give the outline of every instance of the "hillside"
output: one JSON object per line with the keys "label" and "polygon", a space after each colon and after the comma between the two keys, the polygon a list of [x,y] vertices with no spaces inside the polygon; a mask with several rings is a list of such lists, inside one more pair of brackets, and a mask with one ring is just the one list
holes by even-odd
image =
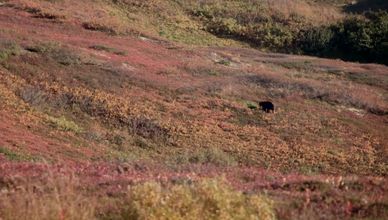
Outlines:
{"label": "hillside", "polygon": [[[380,64],[348,62],[340,60],[271,52],[279,50],[287,38],[271,38],[260,46],[236,36],[233,28],[225,34],[223,24],[238,25],[227,17],[253,19],[238,23],[242,28],[270,23],[286,33],[306,28],[336,24],[346,17],[347,1],[249,1],[204,1],[199,5],[198,1],[76,0],[0,0],[0,219],[267,219],[384,219],[388,214],[388,66]],[[258,102],[268,100],[275,104],[275,113],[261,111]],[[216,22],[211,16],[222,19]],[[353,6],[363,7],[362,2]]]}

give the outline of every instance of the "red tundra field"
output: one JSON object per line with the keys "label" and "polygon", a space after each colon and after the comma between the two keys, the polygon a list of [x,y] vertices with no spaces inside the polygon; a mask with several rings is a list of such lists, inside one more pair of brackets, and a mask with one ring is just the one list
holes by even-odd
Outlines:
{"label": "red tundra field", "polygon": [[[222,219],[388,219],[388,66],[380,64],[366,64],[307,56],[262,52],[237,39],[220,37],[201,28],[202,21],[191,17],[187,9],[196,1],[150,0],[144,1],[70,0],[0,0],[0,220],[17,219]],[[302,14],[316,24],[337,21],[346,15],[335,4],[288,0],[291,10],[274,1],[265,8],[266,13]],[[259,101],[271,101],[275,106],[274,114],[260,110]],[[240,1],[235,1],[233,7],[239,7]],[[325,12],[318,16],[319,8]]]}

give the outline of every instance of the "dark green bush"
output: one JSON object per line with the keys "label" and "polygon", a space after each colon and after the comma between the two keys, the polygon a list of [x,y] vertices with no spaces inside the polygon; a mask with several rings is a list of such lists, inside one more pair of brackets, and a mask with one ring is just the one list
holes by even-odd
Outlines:
{"label": "dark green bush", "polygon": [[267,48],[276,51],[281,51],[288,52],[289,46],[292,44],[295,33],[289,28],[279,23],[273,22],[266,22],[249,28],[246,35],[256,46]]}
{"label": "dark green bush", "polygon": [[300,32],[299,36],[294,45],[296,49],[308,54],[336,58],[338,57],[347,60],[366,62],[375,62],[388,64],[388,12],[384,11],[372,12],[365,13],[365,17],[351,17],[346,19],[342,22],[328,27],[314,27]]}
{"label": "dark green bush", "polygon": [[227,19],[215,19],[210,22],[207,27],[207,29],[211,32],[216,34],[225,36],[226,35],[231,35],[238,36],[240,35],[240,31],[242,28],[234,18],[229,18]]}
{"label": "dark green bush", "polygon": [[346,20],[334,28],[337,30],[337,40],[338,48],[355,56],[349,58],[358,59],[362,61],[375,61],[377,62],[388,63],[388,12],[384,11],[379,12],[369,12],[364,15],[368,19],[352,18]]}
{"label": "dark green bush", "polygon": [[301,31],[297,39],[297,48],[306,53],[309,54],[324,55],[322,54],[328,53],[328,50],[333,47],[331,46],[333,40],[334,34],[333,30],[329,27],[315,27],[310,29]]}
{"label": "dark green bush", "polygon": [[372,10],[373,11],[384,10],[388,10],[388,1],[384,0],[359,0],[355,3],[357,4],[348,4],[345,8],[345,9],[347,12],[358,13],[362,13],[366,11]]}
{"label": "dark green bush", "polygon": [[338,33],[343,41],[343,47],[347,49],[352,49],[356,51],[362,52],[366,52],[374,47],[374,41],[373,37],[374,31],[372,25],[368,24],[371,23],[361,19],[354,18],[356,19],[350,19],[345,21],[342,25],[339,33]]}

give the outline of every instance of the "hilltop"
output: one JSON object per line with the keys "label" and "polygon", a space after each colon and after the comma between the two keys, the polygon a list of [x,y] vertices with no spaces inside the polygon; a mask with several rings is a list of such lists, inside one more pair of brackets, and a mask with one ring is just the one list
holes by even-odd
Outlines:
{"label": "hilltop", "polygon": [[[287,51],[285,46],[295,38],[294,33],[339,24],[348,18],[348,10],[360,12],[363,2],[350,6],[347,1],[253,1],[249,4],[243,1],[188,1],[134,0],[96,1],[54,0],[50,1],[10,0],[0,2],[0,205],[0,219],[39,219],[43,214],[46,218],[79,219],[138,219],[152,212],[153,218],[183,218],[185,214],[176,211],[187,207],[187,217],[231,219],[258,216],[262,219],[286,219],[383,218],[387,215],[388,129],[388,67],[382,64],[350,62],[304,55],[302,51]],[[258,102],[268,100],[275,104],[276,112],[269,114],[259,109]],[[247,36],[251,26],[264,31],[260,43]],[[355,17],[371,23],[373,18],[361,13]],[[384,24],[384,10],[375,16]],[[200,208],[195,201],[214,204]],[[41,208],[46,204],[55,204],[47,209]],[[371,57],[386,53],[383,49]],[[384,63],[384,57],[375,61]],[[14,214],[20,209],[20,217]]]}

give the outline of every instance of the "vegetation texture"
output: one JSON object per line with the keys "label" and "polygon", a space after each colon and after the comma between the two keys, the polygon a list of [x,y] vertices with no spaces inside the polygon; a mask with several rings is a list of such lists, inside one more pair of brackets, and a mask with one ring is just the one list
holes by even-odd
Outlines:
{"label": "vegetation texture", "polygon": [[[0,219],[272,219],[385,219],[388,214],[388,87],[387,46],[387,14],[385,1],[309,0],[208,0],[204,1],[184,0],[0,0]],[[274,113],[264,112],[259,102],[269,102],[274,105]],[[363,62],[359,63],[327,58],[338,58]],[[318,55],[326,58],[319,58],[306,55]]]}

